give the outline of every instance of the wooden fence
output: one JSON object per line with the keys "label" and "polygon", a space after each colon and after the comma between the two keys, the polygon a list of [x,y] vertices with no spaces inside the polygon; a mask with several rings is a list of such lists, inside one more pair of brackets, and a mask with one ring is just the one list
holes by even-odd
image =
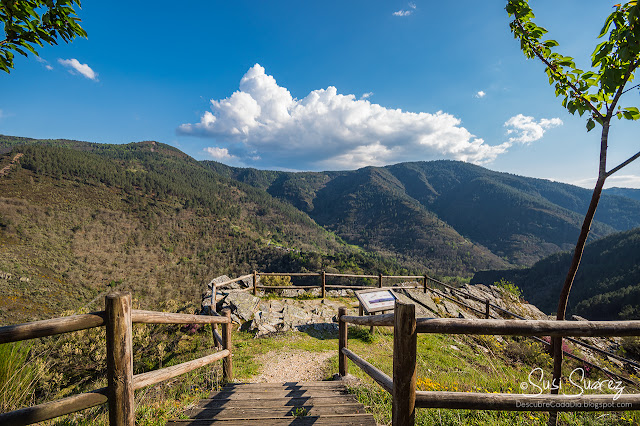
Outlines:
{"label": "wooden fence", "polygon": [[[406,286],[402,288],[411,289],[421,288],[426,294],[428,281],[432,279],[426,275],[406,275],[402,276],[386,275],[381,274],[375,275],[341,274],[337,273],[315,272],[286,273],[276,272],[262,272],[254,271],[253,274],[242,276],[219,283],[211,282],[213,296],[212,300],[212,304],[218,289],[222,288],[236,282],[252,278],[252,286],[243,289],[233,290],[237,292],[252,291],[255,297],[259,289],[270,289],[274,290],[295,289],[302,289],[307,290],[317,288],[321,288],[321,297],[325,298],[327,289],[350,289],[383,288],[383,279],[400,279],[421,280],[423,285]],[[318,277],[318,284],[314,285],[298,286],[268,286],[258,284],[260,276],[271,277]],[[335,285],[331,285],[327,284],[327,277],[357,278],[370,279],[377,279],[377,286]]]}
{"label": "wooden fence", "polygon": [[[555,394],[539,395],[435,391],[416,391],[416,381],[417,333],[428,333],[490,335],[605,337],[624,336],[640,336],[640,321],[580,321],[528,320],[415,318],[415,305],[396,301],[394,313],[367,317],[346,315],[346,309],[341,307],[338,313],[339,329],[339,374],[344,377],[348,372],[347,359],[351,360],[392,396],[392,425],[414,425],[416,408],[431,408],[518,411],[624,411],[640,409],[640,394],[621,394],[613,400],[614,394],[568,396]],[[348,349],[348,324],[371,326],[390,326],[394,328],[393,365],[393,379]]]}
{"label": "wooden fence", "polygon": [[[131,309],[131,293],[111,293],[105,297],[105,311],[15,325],[0,327],[0,344],[54,335],[104,326],[106,327],[107,369],[108,386],[89,392],[6,413],[0,414],[0,424],[7,426],[31,424],[68,414],[108,402],[110,425],[115,426],[133,426],[135,421],[134,402],[134,391],[169,379],[219,360],[223,362],[223,380],[232,380],[231,325],[230,312],[226,311],[223,316],[209,316],[166,313]],[[162,369],[133,375],[132,323],[157,324],[201,324],[222,325],[222,337],[214,329],[214,335],[221,350],[198,359]]]}

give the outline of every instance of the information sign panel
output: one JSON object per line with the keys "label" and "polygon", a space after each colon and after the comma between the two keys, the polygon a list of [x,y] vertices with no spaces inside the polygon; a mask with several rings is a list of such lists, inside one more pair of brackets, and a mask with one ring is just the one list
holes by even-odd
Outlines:
{"label": "information sign panel", "polygon": [[386,310],[393,310],[394,308],[396,298],[395,297],[391,290],[372,289],[370,290],[356,291],[355,293],[358,299],[365,312],[369,313],[378,312]]}

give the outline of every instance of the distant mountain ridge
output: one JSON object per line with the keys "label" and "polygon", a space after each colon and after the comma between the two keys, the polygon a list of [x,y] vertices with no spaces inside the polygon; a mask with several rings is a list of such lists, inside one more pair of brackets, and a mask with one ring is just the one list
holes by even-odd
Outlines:
{"label": "distant mountain ridge", "polygon": [[[51,146],[102,158],[86,161],[74,154],[77,171],[67,168],[65,172],[57,171],[58,175],[81,173],[87,162],[107,161],[89,172],[108,185],[119,184],[127,193],[136,188],[159,187],[158,194],[185,197],[181,208],[204,207],[224,209],[248,199],[262,200],[251,208],[243,207],[242,219],[256,224],[276,211],[287,212],[285,221],[274,229],[259,225],[263,232],[276,232],[280,240],[296,241],[301,246],[338,247],[343,241],[389,258],[410,269],[443,275],[467,275],[482,269],[504,269],[513,266],[527,266],[550,254],[571,248],[575,242],[590,196],[590,191],[576,186],[492,171],[482,167],[457,161],[437,161],[404,163],[383,167],[368,167],[351,171],[305,172],[296,173],[231,167],[212,161],[197,161],[173,147],[152,141],[123,145],[112,145],[63,140],[45,140],[0,136],[0,152],[7,153],[18,146]],[[592,229],[591,240],[640,225],[640,201],[624,196],[604,194]],[[283,231],[288,228],[297,229],[301,223],[330,233],[338,238],[337,246],[307,238],[302,239]],[[233,197],[234,192],[246,194],[231,204],[215,202],[218,197]],[[36,172],[59,169],[50,163],[30,166]],[[124,168],[116,180],[114,167]],[[24,162],[37,161],[27,155]]]}
{"label": "distant mountain ridge", "polygon": [[614,187],[612,188],[604,189],[603,193],[610,195],[615,195],[629,198],[634,199],[640,201],[640,189],[630,188],[624,188]]}
{"label": "distant mountain ridge", "polygon": [[[587,245],[570,294],[568,312],[582,316],[590,320],[640,319],[640,227],[632,230],[614,234],[593,242]],[[561,289],[571,261],[572,252],[562,252],[550,256],[538,262],[529,268],[497,271],[482,271],[475,274],[470,283],[490,284],[503,279],[513,282],[522,290],[525,298],[546,313],[555,314]]]}
{"label": "distant mountain ridge", "polygon": [[[347,241],[370,249],[389,248],[411,261],[442,255],[438,262],[458,263],[459,268],[469,270],[471,263],[484,268],[473,260],[476,256],[483,256],[486,264],[498,264],[497,269],[507,264],[528,265],[552,253],[571,248],[575,243],[591,194],[589,190],[566,184],[496,172],[468,163],[442,160],[429,162],[404,163],[383,167],[368,167],[353,171],[329,172],[279,172],[229,167],[220,163],[204,161],[207,166],[221,174],[265,190],[275,197],[286,200]],[[591,232],[591,240],[640,225],[640,202],[626,197],[604,194]]]}

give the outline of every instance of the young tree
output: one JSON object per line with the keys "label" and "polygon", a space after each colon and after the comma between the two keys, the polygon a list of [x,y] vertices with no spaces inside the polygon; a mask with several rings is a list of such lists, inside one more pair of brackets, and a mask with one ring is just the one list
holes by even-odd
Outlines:
{"label": "young tree", "polygon": [[0,40],[0,69],[8,73],[14,66],[14,51],[26,57],[29,51],[38,56],[36,45],[41,47],[45,44],[54,45],[58,44],[58,38],[68,43],[77,36],[86,37],[86,33],[79,24],[80,20],[76,15],[74,5],[81,7],[80,0],[0,0],[0,22],[3,26],[4,34],[4,39]]}
{"label": "young tree", "polygon": [[[605,181],[610,176],[640,157],[640,151],[612,169],[607,169],[607,152],[609,144],[609,132],[612,119],[639,120],[640,114],[637,107],[621,105],[622,96],[639,85],[628,87],[633,80],[635,72],[640,64],[640,9],[636,0],[614,5],[614,11],[608,16],[598,37],[604,40],[596,46],[592,56],[592,69],[587,71],[577,68],[572,58],[553,51],[559,44],[554,40],[542,40],[547,31],[533,22],[534,15],[526,0],[508,0],[506,10],[513,18],[510,27],[514,37],[520,40],[520,47],[527,58],[539,58],[545,65],[550,84],[554,85],[556,96],[563,98],[562,104],[571,114],[587,115],[586,127],[588,132],[601,125],[600,156],[597,180],[575,249],[571,264],[561,291],[557,313],[557,320],[564,320],[569,296]],[[561,378],[562,355],[562,338],[554,338],[552,344],[554,355],[554,379],[557,384]],[[557,418],[552,414],[549,422],[555,424]]]}

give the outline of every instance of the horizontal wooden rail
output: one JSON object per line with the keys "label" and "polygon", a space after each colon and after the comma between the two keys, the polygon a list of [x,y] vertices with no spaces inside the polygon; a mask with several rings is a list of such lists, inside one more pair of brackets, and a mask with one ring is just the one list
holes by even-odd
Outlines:
{"label": "horizontal wooden rail", "polygon": [[364,289],[377,288],[377,286],[366,286],[346,285],[326,285],[326,288],[333,289]]}
{"label": "horizontal wooden rail", "polygon": [[221,324],[228,323],[230,320],[223,316],[213,316],[171,313],[140,310],[132,310],[131,317],[133,323],[158,324]]}
{"label": "horizontal wooden rail", "polygon": [[136,390],[164,381],[225,358],[231,354],[230,350],[224,349],[213,354],[194,360],[161,369],[135,375],[133,378],[133,387]]}
{"label": "horizontal wooden rail", "polygon": [[[481,319],[441,318],[418,318],[416,322],[417,332],[422,333],[491,335],[547,336],[578,336],[587,337],[640,336],[640,321],[594,321],[588,322],[545,320],[515,320]],[[352,316],[346,315],[342,317],[345,322],[358,325],[371,326],[393,326],[394,313],[370,316]]]}
{"label": "horizontal wooden rail", "polygon": [[228,289],[227,292],[231,293],[231,292],[235,293],[248,292],[253,290],[253,286],[249,287],[240,289]]}
{"label": "horizontal wooden rail", "polygon": [[312,276],[319,276],[322,274],[320,273],[315,272],[301,273],[284,273],[268,272],[270,273],[264,272],[257,272],[258,277],[259,276],[288,276],[292,277],[297,276],[301,277]]}
{"label": "horizontal wooden rail", "polygon": [[0,424],[4,426],[19,426],[31,424],[44,421],[102,404],[107,403],[107,387],[95,390],[94,391],[70,396],[59,400],[43,403],[38,405],[0,414]]}
{"label": "horizontal wooden rail", "polygon": [[100,311],[91,313],[51,319],[0,327],[0,344],[5,343],[55,335],[102,326],[105,324],[105,311]]}
{"label": "horizontal wooden rail", "polygon": [[379,276],[377,275],[366,275],[350,274],[330,273],[328,273],[324,274],[328,277],[334,277],[355,278],[379,278]]}
{"label": "horizontal wooden rail", "polygon": [[366,373],[375,381],[385,390],[390,393],[392,392],[393,384],[392,379],[374,366],[363,359],[350,350],[346,348],[342,348],[342,353],[346,355],[346,356]]}
{"label": "horizontal wooden rail", "polygon": [[498,393],[481,393],[438,391],[416,391],[416,407],[425,408],[436,408],[482,410],[519,411],[626,411],[640,408],[640,394],[620,394],[615,401],[616,394],[580,395],[582,396],[555,395],[545,394],[537,395]]}
{"label": "horizontal wooden rail", "polygon": [[247,275],[241,276],[237,278],[228,280],[220,283],[214,283],[213,280],[210,284],[213,288],[214,284],[218,288],[224,287],[224,286],[253,277],[253,274],[249,274]]}
{"label": "horizontal wooden rail", "polygon": [[394,314],[392,313],[390,314],[385,314],[366,316],[355,316],[345,315],[341,317],[344,322],[357,325],[372,326],[394,326]]}
{"label": "horizontal wooden rail", "polygon": [[404,275],[406,276],[396,275],[382,275],[382,278],[393,279],[424,279],[424,276]]}
{"label": "horizontal wooden rail", "polygon": [[298,286],[294,285],[284,286],[275,286],[261,285],[257,285],[256,288],[259,289],[270,289],[279,290],[294,289],[294,290],[298,289],[302,290],[305,289],[309,289],[320,288],[320,285],[308,286]]}
{"label": "horizontal wooden rail", "polygon": [[493,335],[544,336],[581,336],[590,337],[599,336],[603,337],[624,336],[640,336],[640,321],[594,321],[588,322],[545,320],[502,320],[494,319],[424,318],[418,318],[416,322],[417,332],[423,333],[460,334]]}

